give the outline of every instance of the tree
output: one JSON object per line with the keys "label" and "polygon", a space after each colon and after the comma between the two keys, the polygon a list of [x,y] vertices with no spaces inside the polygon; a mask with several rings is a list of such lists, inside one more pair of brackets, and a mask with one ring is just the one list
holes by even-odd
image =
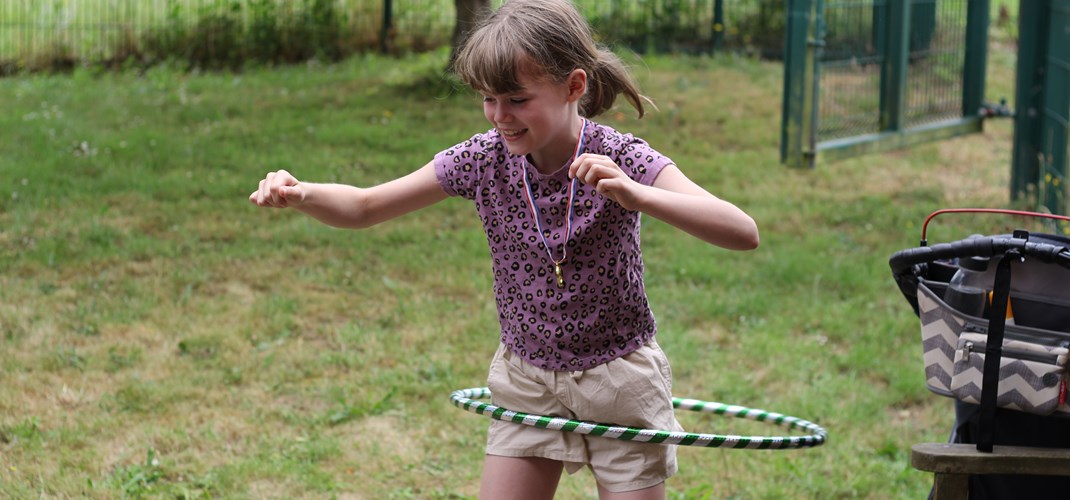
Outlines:
{"label": "tree", "polygon": [[486,18],[491,12],[490,0],[454,0],[457,16],[453,34],[451,41],[451,50],[448,68],[452,69],[455,60],[459,49],[468,36],[468,34],[476,28],[482,20]]}

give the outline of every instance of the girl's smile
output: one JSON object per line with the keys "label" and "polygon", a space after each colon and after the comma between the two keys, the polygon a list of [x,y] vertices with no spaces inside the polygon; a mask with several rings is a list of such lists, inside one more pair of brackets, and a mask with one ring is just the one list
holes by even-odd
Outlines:
{"label": "girl's smile", "polygon": [[497,127],[498,132],[504,137],[506,141],[511,141],[515,140],[521,136],[527,129],[514,130],[510,129],[506,129],[499,127]]}

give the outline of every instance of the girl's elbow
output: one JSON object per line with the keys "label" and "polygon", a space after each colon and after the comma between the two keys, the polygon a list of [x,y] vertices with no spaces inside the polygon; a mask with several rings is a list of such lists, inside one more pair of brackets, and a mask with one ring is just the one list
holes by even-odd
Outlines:
{"label": "girl's elbow", "polygon": [[694,233],[709,243],[729,250],[746,251],[757,249],[760,243],[759,233],[756,225],[752,219],[747,217],[746,221],[739,220],[729,225],[708,228],[709,232]]}
{"label": "girl's elbow", "polygon": [[751,236],[744,241],[744,245],[743,250],[754,250],[758,248],[760,244],[760,239],[759,235],[756,230]]}
{"label": "girl's elbow", "polygon": [[706,242],[729,250],[740,251],[749,251],[758,248],[760,241],[757,231],[747,232],[746,230],[734,233],[728,233],[720,232],[702,237]]}
{"label": "girl's elbow", "polygon": [[337,226],[344,229],[359,230],[368,229],[382,222],[374,219],[366,214],[352,214],[344,221]]}
{"label": "girl's elbow", "polygon": [[731,250],[744,251],[750,251],[759,248],[760,240],[757,232],[749,234],[740,234],[728,241],[721,240],[721,242],[712,241],[710,242]]}
{"label": "girl's elbow", "polygon": [[740,245],[740,250],[753,250],[758,248],[760,244],[760,235],[756,224],[751,218],[746,228],[742,231],[738,240]]}

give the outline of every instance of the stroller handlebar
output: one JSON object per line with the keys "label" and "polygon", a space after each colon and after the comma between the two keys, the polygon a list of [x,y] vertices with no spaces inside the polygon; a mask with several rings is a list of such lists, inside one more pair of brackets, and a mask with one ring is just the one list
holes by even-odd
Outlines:
{"label": "stroller handlebar", "polygon": [[889,260],[893,276],[901,292],[914,309],[915,314],[919,313],[916,293],[920,274],[925,275],[927,264],[940,260],[947,260],[957,258],[1001,256],[1012,250],[1016,250],[1024,257],[1032,258],[1041,262],[1055,264],[1070,270],[1070,252],[1065,245],[1046,243],[1053,240],[1040,237],[1046,241],[1032,241],[1011,236],[975,236],[963,240],[902,250],[892,255]]}
{"label": "stroller handlebar", "polygon": [[1070,251],[1064,246],[1005,236],[990,236],[988,237],[973,237],[949,243],[943,243],[930,246],[911,248],[897,252],[890,257],[889,264],[894,275],[909,273],[912,266],[947,259],[973,257],[986,257],[1001,256],[1012,250],[1017,250],[1027,257],[1035,258],[1045,263],[1055,263],[1070,270]]}

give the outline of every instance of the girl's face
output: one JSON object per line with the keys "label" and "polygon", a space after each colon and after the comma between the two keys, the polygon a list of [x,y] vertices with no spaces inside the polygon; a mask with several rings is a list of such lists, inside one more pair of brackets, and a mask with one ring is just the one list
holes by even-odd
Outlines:
{"label": "girl's face", "polygon": [[518,78],[523,88],[516,93],[499,95],[483,94],[484,113],[489,122],[498,130],[510,153],[517,155],[528,155],[535,168],[547,173],[558,170],[571,156],[576,145],[576,135],[582,124],[578,115],[578,101],[585,89],[586,75],[582,70],[575,70],[565,83],[556,83],[534,78],[523,72]]}

